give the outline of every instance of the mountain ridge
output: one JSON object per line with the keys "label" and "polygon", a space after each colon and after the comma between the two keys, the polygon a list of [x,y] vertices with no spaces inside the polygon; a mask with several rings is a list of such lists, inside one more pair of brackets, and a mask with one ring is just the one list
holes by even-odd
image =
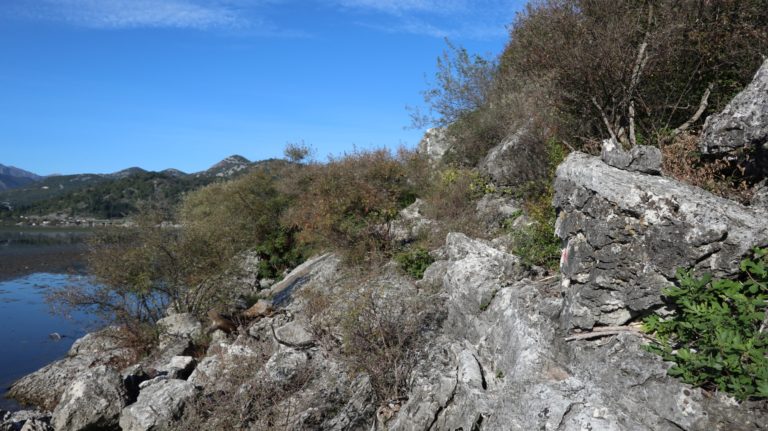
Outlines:
{"label": "mountain ridge", "polygon": [[177,169],[170,168],[159,171],[149,171],[139,167],[131,167],[108,174],[80,173],[82,174],[41,176],[16,168],[19,172],[23,172],[27,176],[6,179],[0,175],[0,215],[0,219],[16,219],[27,215],[65,214],[70,217],[77,216],[90,216],[102,218],[119,218],[127,216],[135,212],[137,204],[144,200],[177,202],[184,193],[217,181],[226,180],[241,175],[266,163],[272,163],[274,159],[252,162],[241,155],[231,155],[212,165],[208,169],[193,173],[186,173]]}

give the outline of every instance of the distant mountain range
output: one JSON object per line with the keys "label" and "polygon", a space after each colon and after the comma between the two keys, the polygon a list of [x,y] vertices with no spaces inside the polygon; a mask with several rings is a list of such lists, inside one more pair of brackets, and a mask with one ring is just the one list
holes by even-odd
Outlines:
{"label": "distant mountain range", "polygon": [[233,178],[256,168],[285,163],[282,159],[253,162],[239,155],[233,155],[215,164],[205,171],[188,174],[176,169],[168,169],[158,172],[148,171],[138,167],[133,167],[109,174],[85,174],[40,176],[18,168],[0,165],[0,219],[15,219],[23,216],[57,214],[69,217],[81,216],[103,218],[120,218],[135,212],[142,201],[176,203],[184,193],[214,182]]}
{"label": "distant mountain range", "polygon": [[7,166],[0,164],[0,191],[6,190],[23,186],[42,179],[42,177],[30,172],[11,166]]}

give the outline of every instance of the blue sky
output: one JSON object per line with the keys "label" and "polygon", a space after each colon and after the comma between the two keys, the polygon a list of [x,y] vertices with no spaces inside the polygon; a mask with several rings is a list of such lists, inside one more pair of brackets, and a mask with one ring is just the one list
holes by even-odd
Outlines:
{"label": "blue sky", "polygon": [[133,165],[153,170],[175,167],[189,172],[200,170],[233,153],[255,160],[281,156],[285,143],[302,141],[315,148],[319,158],[355,148],[414,146],[423,134],[421,130],[403,129],[411,123],[405,105],[418,106],[446,37],[474,52],[497,55],[505,45],[507,26],[525,1],[517,0],[0,0],[0,163],[15,166],[41,174],[116,171]]}

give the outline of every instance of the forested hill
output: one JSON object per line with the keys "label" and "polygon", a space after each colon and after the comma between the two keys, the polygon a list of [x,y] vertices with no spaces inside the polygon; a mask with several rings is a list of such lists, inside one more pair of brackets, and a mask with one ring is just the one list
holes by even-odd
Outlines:
{"label": "forested hill", "polygon": [[35,216],[56,215],[60,217],[92,217],[102,219],[122,218],[131,215],[144,203],[151,203],[170,206],[178,203],[185,192],[193,190],[214,182],[232,178],[255,169],[269,169],[273,164],[286,162],[278,160],[267,160],[256,162],[251,162],[240,156],[231,156],[216,164],[206,171],[188,174],[175,169],[169,169],[159,172],[152,172],[134,167],[111,174],[86,174],[50,176],[14,189],[0,192],[0,219],[15,220],[25,216]]}

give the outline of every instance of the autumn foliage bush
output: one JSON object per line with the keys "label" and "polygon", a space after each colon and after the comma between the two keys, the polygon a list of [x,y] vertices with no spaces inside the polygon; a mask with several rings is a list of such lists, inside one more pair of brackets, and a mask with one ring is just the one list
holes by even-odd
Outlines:
{"label": "autumn foliage bush", "polygon": [[386,149],[370,151],[356,151],[340,157],[332,158],[326,163],[308,165],[300,175],[299,187],[292,197],[292,203],[283,220],[286,225],[295,227],[299,232],[299,237],[304,243],[316,248],[330,247],[342,252],[348,259],[360,262],[388,255],[392,250],[392,223],[399,211],[414,200],[416,191],[407,176],[404,164]]}

